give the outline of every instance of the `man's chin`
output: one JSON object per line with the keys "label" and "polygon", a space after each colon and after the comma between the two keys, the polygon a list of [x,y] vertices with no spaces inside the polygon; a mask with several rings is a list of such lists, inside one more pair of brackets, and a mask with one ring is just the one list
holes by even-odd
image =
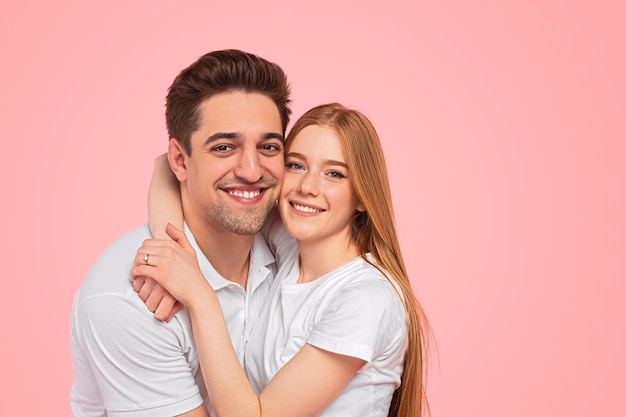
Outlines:
{"label": "man's chin", "polygon": [[259,232],[264,225],[271,210],[271,208],[266,208],[263,210],[245,211],[239,215],[223,219],[221,223],[223,227],[233,233],[241,235],[253,235]]}
{"label": "man's chin", "polygon": [[220,204],[203,208],[204,215],[210,219],[210,222],[220,226],[225,230],[238,235],[253,235],[259,232],[265,223],[274,205],[273,201],[269,202],[266,200],[261,203],[248,206],[243,206],[239,204],[230,204],[225,201]]}
{"label": "man's chin", "polygon": [[224,225],[225,229],[235,234],[242,235],[253,235],[257,233],[262,229],[264,222],[257,224],[259,223],[249,224],[244,223],[232,224]]}

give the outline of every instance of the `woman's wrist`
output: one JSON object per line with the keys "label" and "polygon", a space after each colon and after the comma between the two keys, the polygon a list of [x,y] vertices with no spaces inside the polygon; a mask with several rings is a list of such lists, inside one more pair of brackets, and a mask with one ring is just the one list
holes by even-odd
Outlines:
{"label": "woman's wrist", "polygon": [[192,293],[187,303],[185,303],[190,312],[193,313],[203,314],[207,310],[217,303],[219,307],[219,300],[215,292],[208,282],[202,286]]}

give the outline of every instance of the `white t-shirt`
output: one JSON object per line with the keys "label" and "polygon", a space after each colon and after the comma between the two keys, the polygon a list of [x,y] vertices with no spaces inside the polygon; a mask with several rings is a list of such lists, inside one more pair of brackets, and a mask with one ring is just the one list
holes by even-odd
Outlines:
{"label": "white t-shirt", "polygon": [[320,415],[325,417],[334,416],[340,417],[387,416],[393,392],[400,385],[406,342],[406,317],[402,302],[392,285],[378,270],[360,257],[356,258],[314,281],[301,284],[297,283],[299,275],[297,247],[281,225],[273,224],[269,234],[279,265],[279,271],[262,313],[250,339],[245,355],[245,366],[248,377],[258,395],[274,376],[306,343],[328,351],[363,359],[366,363],[349,382],[342,392]]}
{"label": "white t-shirt", "polygon": [[[186,309],[181,309],[169,323],[156,320],[132,288],[130,272],[136,252],[143,240],[151,237],[148,226],[143,225],[122,236],[105,250],[90,271],[75,296],[71,319],[71,344],[74,378],[70,396],[72,415],[76,417],[90,416],[172,416],[190,411],[204,403],[211,410],[199,367],[196,349],[192,337],[190,320]],[[203,255],[188,228],[184,230],[196,252],[201,270],[216,292],[225,316],[231,340],[241,362],[246,344],[268,294],[276,269],[275,261],[262,236],[256,235],[252,248],[247,290],[219,275]]]}

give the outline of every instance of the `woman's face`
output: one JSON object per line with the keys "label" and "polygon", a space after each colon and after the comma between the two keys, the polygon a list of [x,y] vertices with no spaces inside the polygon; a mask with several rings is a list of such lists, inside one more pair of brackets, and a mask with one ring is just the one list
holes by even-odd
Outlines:
{"label": "woman's face", "polygon": [[350,179],[350,175],[340,141],[334,129],[324,126],[311,125],[303,129],[295,138],[285,156],[286,168],[279,206],[283,222],[290,234],[300,241],[324,240],[341,243],[350,242],[350,226],[355,210],[361,209]]}

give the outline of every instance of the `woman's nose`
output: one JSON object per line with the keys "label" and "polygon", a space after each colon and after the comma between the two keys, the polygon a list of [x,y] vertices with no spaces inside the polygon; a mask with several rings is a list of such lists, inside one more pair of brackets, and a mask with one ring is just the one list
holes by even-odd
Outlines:
{"label": "woman's nose", "polygon": [[320,184],[320,180],[319,175],[313,172],[308,171],[303,176],[300,183],[300,191],[304,194],[314,195],[315,196],[319,194]]}

